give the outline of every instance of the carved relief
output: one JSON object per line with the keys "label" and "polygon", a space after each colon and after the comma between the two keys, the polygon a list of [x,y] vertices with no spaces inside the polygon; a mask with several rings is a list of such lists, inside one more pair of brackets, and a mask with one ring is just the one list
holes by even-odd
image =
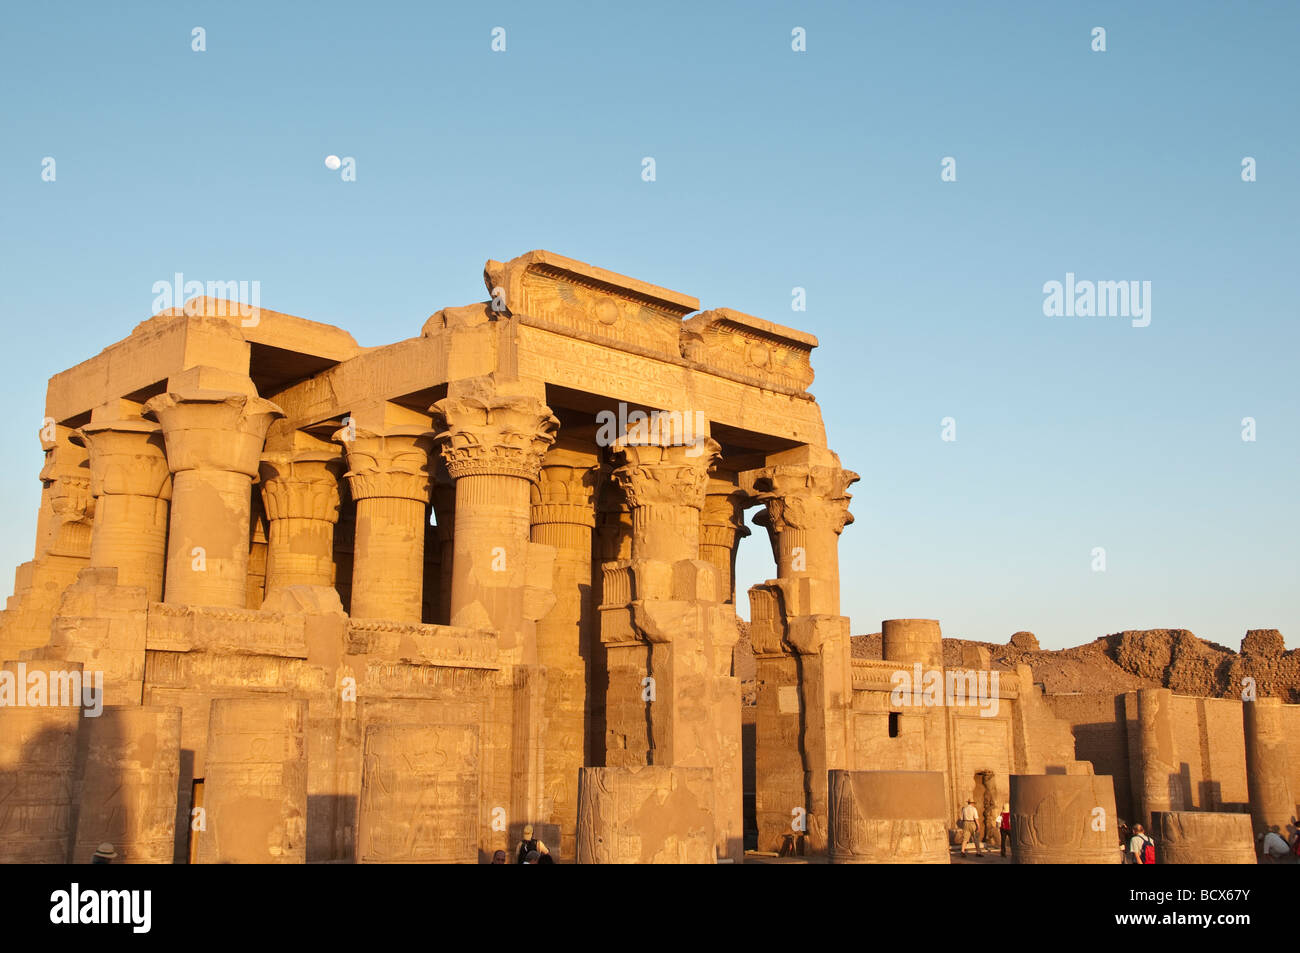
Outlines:
{"label": "carved relief", "polygon": [[373,724],[366,726],[363,750],[358,856],[360,863],[474,863],[477,858],[477,833],[479,790],[479,727],[472,725],[403,725]]}
{"label": "carved relief", "polygon": [[1120,863],[1122,859],[1119,848],[1113,784],[1109,776],[1083,775],[1012,775],[1011,780],[1012,850],[1015,863]]}
{"label": "carved relief", "polygon": [[833,863],[949,863],[949,855],[942,772],[849,771],[832,769],[829,774],[828,839],[829,860]]}
{"label": "carved relief", "polygon": [[731,309],[721,308],[702,313],[686,320],[682,326],[682,353],[687,359],[750,381],[758,386],[790,394],[801,394],[811,385],[814,375],[809,354],[818,342],[814,336],[778,325]]}
{"label": "carved relief", "polygon": [[506,309],[521,320],[539,322],[562,333],[646,352],[677,356],[679,348],[678,335],[682,316],[698,309],[697,299],[548,252],[534,251],[505,263],[488,261],[483,275],[490,295],[503,298]]}

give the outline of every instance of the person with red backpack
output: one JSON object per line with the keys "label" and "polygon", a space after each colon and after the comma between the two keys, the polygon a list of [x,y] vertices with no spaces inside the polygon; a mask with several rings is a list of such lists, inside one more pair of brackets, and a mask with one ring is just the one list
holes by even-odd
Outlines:
{"label": "person with red backpack", "polygon": [[1156,864],[1154,840],[1145,833],[1143,825],[1139,824],[1134,824],[1133,833],[1129,843],[1129,849],[1134,859],[1133,863],[1142,864]]}

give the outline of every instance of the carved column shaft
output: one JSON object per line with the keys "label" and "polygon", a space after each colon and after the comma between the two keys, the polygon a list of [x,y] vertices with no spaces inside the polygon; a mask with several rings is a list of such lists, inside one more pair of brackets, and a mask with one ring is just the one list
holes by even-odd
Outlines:
{"label": "carved column shaft", "polygon": [[[700,514],[704,504],[709,472],[719,455],[718,445],[710,439],[698,445],[618,442],[615,447],[615,459],[620,464],[613,472],[614,479],[623,490],[631,510],[632,526],[631,558],[633,562],[657,562],[670,565],[679,561],[700,559]],[[672,598],[672,592],[652,590],[637,593],[640,598]]]}
{"label": "carved column shaft", "polygon": [[433,492],[433,503],[436,514],[436,541],[439,548],[436,612],[435,623],[450,624],[451,591],[453,579],[455,508],[455,485],[447,485],[435,485]]}
{"label": "carved column shaft", "polygon": [[344,428],[333,436],[345,446],[349,471],[345,473],[356,507],[350,615],[354,617],[421,623],[422,611],[425,525],[430,493],[429,456],[432,435],[420,427],[393,427],[383,432]]}
{"label": "carved column shaft", "polygon": [[1250,808],[1256,836],[1274,829],[1286,839],[1288,833],[1287,826],[1295,812],[1295,803],[1289,782],[1289,757],[1282,717],[1283,713],[1281,698],[1269,697],[1243,702],[1243,723],[1245,736],[1246,776]]}
{"label": "carved column shaft", "polygon": [[586,707],[589,672],[588,659],[596,644],[592,579],[593,532],[595,521],[594,498],[598,472],[594,455],[585,459],[569,451],[553,450],[546,457],[532,496],[532,540],[557,550],[552,586],[557,602],[537,623],[538,662],[546,671],[546,687],[541,821],[560,826],[562,857],[573,857],[576,850],[577,802],[577,777],[585,762],[588,728]]}
{"label": "carved column shaft", "polygon": [[[555,439],[558,421],[537,396],[498,393],[491,382],[478,379],[457,384],[450,395],[430,408],[441,429],[436,437],[446,470],[455,483],[455,508],[450,605],[450,624],[497,630],[501,663],[483,747],[481,846],[486,851],[509,847],[507,834],[492,827],[491,812],[504,807],[513,832],[538,817],[541,802],[542,680],[536,657],[535,623],[550,607],[548,548],[530,543],[531,487],[538,477],[542,456]],[[544,585],[546,600],[539,599]]]}
{"label": "carved column shaft", "polygon": [[[767,509],[759,521],[771,533],[778,570],[777,584],[784,610],[778,622],[782,643],[793,649],[793,671],[789,674],[797,688],[797,698],[781,701],[762,697],[775,686],[760,686],[757,763],[773,760],[762,748],[779,743],[781,714],[797,713],[800,721],[799,752],[804,774],[804,804],[774,806],[786,811],[802,805],[807,813],[807,834],[813,851],[825,851],[828,825],[828,770],[853,770],[851,721],[852,681],[848,623],[839,616],[838,536],[850,521],[848,487],[858,476],[839,467],[837,459],[827,451],[804,448],[794,453],[805,459],[774,464],[755,473],[752,487]],[[760,771],[757,783],[760,802],[780,800]],[[759,663],[761,669],[781,664],[777,659]]]}
{"label": "carved column shaft", "polygon": [[162,599],[169,506],[172,488],[161,427],[152,422],[138,419],[89,424],[71,439],[81,442],[89,451],[91,490],[96,499],[96,517],[91,536],[90,566],[118,568],[118,585],[143,587],[150,602]]}
{"label": "carved column shaft", "polygon": [[242,473],[220,470],[184,470],[174,474],[173,509],[169,537],[170,547],[166,571],[166,601],[175,604],[206,605],[244,608],[247,602],[249,553],[249,529],[251,514],[251,476]]}
{"label": "carved column shaft", "polygon": [[735,561],[739,540],[750,535],[750,530],[744,525],[743,506],[744,496],[735,485],[714,480],[710,483],[701,517],[700,542],[700,557],[712,563],[718,571],[718,601],[731,604],[735,603]]}
{"label": "carved column shaft", "polygon": [[1179,811],[1185,809],[1181,779],[1175,757],[1172,714],[1173,692],[1167,689],[1143,689],[1138,692],[1138,715],[1142,772],[1141,822],[1149,832],[1154,830],[1155,812]]}
{"label": "carved column shaft", "polygon": [[786,591],[787,611],[792,615],[838,615],[840,610],[838,539],[844,527],[852,522],[847,487],[858,479],[857,474],[833,466],[782,464],[761,470],[755,484],[759,497],[766,506],[765,523],[773,538],[779,579],[791,581]]}
{"label": "carved column shaft", "polygon": [[169,511],[169,500],[155,497],[109,494],[98,499],[96,509],[96,519],[91,542],[90,567],[118,567],[118,585],[143,586],[148,601],[155,602],[162,600]]}
{"label": "carved column shaft", "polygon": [[159,421],[165,437],[168,464],[173,474],[173,496],[170,516],[164,597],[168,603],[240,607],[247,605],[251,489],[269,424],[283,413],[275,404],[250,394],[197,388],[187,388],[158,395],[146,403],[145,412]]}
{"label": "carved column shaft", "polygon": [[[648,683],[635,675],[647,646],[634,643],[609,647],[610,678],[607,711],[615,737],[650,736],[649,762],[658,765],[711,765],[713,672],[708,633],[694,604],[701,594],[693,586],[699,575],[699,526],[709,471],[719,457],[718,444],[707,437],[698,445],[621,441],[616,442],[614,479],[623,490],[631,509],[632,620],[639,638],[648,643]],[[706,595],[710,598],[717,590],[713,584]]]}
{"label": "carved column shaft", "polygon": [[522,590],[530,531],[530,483],[516,476],[500,474],[467,474],[457,479],[453,547],[453,574],[451,588],[451,625],[477,625],[488,623],[502,633],[501,649],[510,649],[518,645]]}
{"label": "carved column shaft", "polygon": [[308,453],[267,455],[261,465],[263,502],[268,522],[268,548],[266,574],[266,590],[294,585],[331,586],[334,569],[334,529],[339,517],[340,497],[336,474],[338,465],[335,453]]}

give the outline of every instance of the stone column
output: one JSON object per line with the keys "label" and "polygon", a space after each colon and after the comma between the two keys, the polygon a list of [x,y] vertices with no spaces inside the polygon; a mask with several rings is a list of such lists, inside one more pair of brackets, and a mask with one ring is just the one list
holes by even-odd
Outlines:
{"label": "stone column", "polygon": [[920,663],[923,671],[936,670],[942,672],[944,665],[941,629],[939,620],[917,619],[896,619],[882,621],[882,659],[910,667]]}
{"label": "stone column", "polygon": [[289,586],[332,586],[334,567],[334,529],[339,517],[340,501],[338,474],[341,468],[338,453],[326,451],[285,452],[265,454],[261,461],[262,496],[268,523],[268,548],[266,574],[266,591]]}
{"label": "stone column", "polygon": [[903,863],[948,864],[950,860],[947,826],[947,801],[942,772],[906,771],[856,771],[830,770],[829,775],[829,862],[839,864],[892,864]]}
{"label": "stone column", "polygon": [[555,438],[558,422],[540,399],[524,395],[481,395],[448,397],[431,407],[443,428],[437,437],[445,467],[455,483],[455,504],[450,624],[494,627],[501,633],[501,652],[520,651],[519,661],[535,662],[535,646],[523,646],[523,602],[530,538],[532,485],[538,481],[542,457]]}
{"label": "stone column", "polygon": [[[822,853],[827,847],[828,769],[853,770],[851,726],[852,680],[848,620],[839,615],[838,537],[851,518],[847,488],[859,478],[856,473],[841,468],[834,454],[821,448],[805,447],[769,457],[770,466],[746,476],[764,507],[777,561],[778,577],[771,586],[779,593],[781,637],[763,640],[792,648],[798,699],[793,705],[803,724],[800,742],[803,763],[807,834],[813,852]],[[770,735],[760,719],[756,734],[757,795],[762,799],[765,735]],[[761,686],[767,681],[762,661],[758,676]],[[780,657],[767,661],[767,667],[782,667]],[[787,814],[793,806],[780,805]],[[760,717],[765,706],[760,697]],[[780,682],[779,671],[771,681]]]}
{"label": "stone column", "polygon": [[701,517],[700,557],[712,563],[718,571],[718,590],[717,601],[730,604],[735,603],[735,566],[737,545],[741,539],[750,535],[750,530],[744,524],[744,506],[747,498],[734,481],[734,475],[729,475],[731,479],[710,478]]}
{"label": "stone column", "polygon": [[1178,811],[1174,812],[1157,812],[1148,831],[1158,844],[1157,863],[1170,865],[1189,864],[1257,864],[1253,840],[1251,818],[1248,814]]}
{"label": "stone column", "polygon": [[827,463],[780,463],[760,470],[754,476],[754,487],[761,502],[765,504],[769,532],[773,534],[779,579],[785,592],[787,615],[840,615],[838,537],[853,518],[848,509],[850,498],[846,488],[859,479],[857,474],[839,467],[833,453],[809,454],[811,461],[825,456]]}
{"label": "stone column", "polygon": [[[631,512],[622,489],[606,473],[597,497],[596,554],[597,564],[593,569],[593,586],[597,603],[599,642],[591,661],[588,683],[588,709],[591,714],[593,732],[585,764],[593,766],[614,766],[648,763],[644,719],[622,717],[617,709],[612,715],[606,710],[610,699],[623,698],[628,705],[644,707],[639,701],[641,680],[648,672],[648,648],[635,640],[631,625],[630,563],[632,528]],[[630,724],[641,722],[639,733],[630,737],[614,729],[621,724]],[[610,656],[622,654],[625,671],[609,668]],[[628,687],[616,690],[615,683],[621,679],[630,683]]]}
{"label": "stone column", "polygon": [[1186,807],[1174,746],[1172,715],[1173,693],[1168,689],[1140,689],[1138,693],[1138,721],[1142,776],[1140,816],[1137,820],[1145,826],[1148,832],[1155,832],[1155,812],[1183,811]]}
{"label": "stone column", "polygon": [[421,623],[422,615],[425,527],[430,495],[429,455],[432,433],[418,426],[391,426],[382,432],[346,427],[333,436],[345,445],[349,470],[345,473],[356,507],[350,613],[351,617]]}
{"label": "stone column", "polygon": [[436,608],[437,616],[434,621],[439,624],[449,625],[454,556],[455,500],[455,483],[436,483],[433,489],[433,505],[436,516],[436,537],[439,550]]}
{"label": "stone column", "polygon": [[[649,763],[660,765],[689,765],[710,764],[699,748],[705,713],[698,701],[711,695],[707,678],[713,671],[712,659],[706,660],[705,634],[697,623],[685,626],[675,603],[692,600],[698,593],[679,591],[678,564],[699,561],[700,515],[704,503],[709,471],[720,455],[717,443],[709,439],[704,452],[692,445],[616,442],[614,480],[622,487],[631,508],[632,522],[633,624],[641,638],[650,644],[649,673],[653,694],[645,709],[650,742]],[[617,699],[609,699],[606,710],[612,713],[622,707]],[[717,591],[710,574],[709,599]],[[611,647],[610,670],[616,667]]]}
{"label": "stone column", "polygon": [[1010,780],[1010,797],[1012,862],[1018,864],[1122,864],[1122,854],[1118,839],[1113,780],[1109,775],[1011,775]]}
{"label": "stone column", "polygon": [[173,480],[164,597],[167,603],[245,608],[247,602],[252,480],[256,476],[267,428],[283,412],[273,403],[247,393],[181,385],[146,402],[144,412],[159,421],[165,437],[167,457]]}
{"label": "stone column", "polygon": [[595,523],[595,493],[600,472],[596,455],[552,447],[543,460],[539,481],[532,489],[532,541],[556,548],[553,588],[557,602],[537,624],[538,663],[546,670],[545,728],[543,734],[542,804],[539,821],[560,826],[560,855],[566,859],[574,857],[577,816],[577,781],[587,747],[586,701],[589,659],[595,640],[595,604],[592,591],[593,530]]}
{"label": "stone column", "polygon": [[1257,837],[1274,829],[1286,839],[1288,824],[1296,812],[1296,804],[1289,783],[1289,761],[1282,719],[1282,703],[1279,698],[1269,697],[1243,702],[1243,719],[1245,736],[1246,776],[1251,815]]}
{"label": "stone column", "polygon": [[[737,638],[734,607],[719,601],[718,568],[700,557],[700,521],[711,469],[720,457],[719,444],[698,432],[690,442],[662,427],[657,433],[619,439],[614,445],[615,478],[631,507],[632,533],[629,566],[632,643],[606,642],[610,674],[607,716],[616,735],[633,738],[639,731],[649,738],[648,758],[652,765],[676,768],[707,767],[712,771],[716,855],[737,863],[743,858],[740,700],[738,680],[731,676],[731,657]],[[648,645],[648,682],[630,684],[626,676],[642,658]],[[631,699],[615,696],[632,691]]]}
{"label": "stone column", "polygon": [[559,422],[536,393],[506,393],[495,382],[473,379],[453,385],[448,396],[431,407],[440,430],[436,438],[447,472],[456,485],[449,624],[497,631],[500,667],[483,744],[484,778],[480,824],[481,846],[486,853],[509,846],[509,835],[493,828],[493,811],[504,807],[511,836],[536,819],[540,807],[541,727],[542,688],[538,663],[535,624],[554,604],[550,576],[555,550],[531,541],[531,491],[538,478],[543,455],[554,441]]}
{"label": "stone column", "polygon": [[161,426],[151,421],[136,419],[87,424],[71,439],[84,445],[89,452],[91,492],[96,499],[96,516],[91,536],[90,567],[117,567],[119,585],[144,587],[149,602],[161,601],[163,592],[168,516],[172,484]]}
{"label": "stone column", "polygon": [[250,498],[249,553],[245,607],[253,610],[261,608],[267,591],[266,583],[269,547],[269,528],[261,492],[254,492]]}

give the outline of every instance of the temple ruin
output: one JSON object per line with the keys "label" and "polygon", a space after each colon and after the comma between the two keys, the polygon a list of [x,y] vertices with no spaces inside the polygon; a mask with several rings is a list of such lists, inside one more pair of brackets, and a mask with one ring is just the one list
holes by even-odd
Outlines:
{"label": "temple ruin", "polygon": [[[546,251],[485,266],[488,301],[436,311],[414,338],[362,348],[343,329],[205,297],[151,317],[98,355],[50,379],[40,437],[45,460],[34,559],[19,567],[0,631],[0,862],[84,862],[106,840],[126,862],[485,862],[531,825],[562,862],[743,862],[749,852],[850,862],[944,862],[960,806],[1011,804],[1019,862],[1119,862],[1111,840],[1121,804],[1189,860],[1251,857],[1250,831],[1290,821],[1300,789],[1300,705],[1186,698],[1160,688],[1090,700],[1046,696],[1027,665],[998,670],[981,650],[946,666],[938,621],[885,620],[880,659],[854,659],[840,602],[839,537],[851,520],[849,489],[859,478],[828,445],[812,385],[814,336]],[[772,546],[772,579],[737,596],[734,558],[751,508]],[[757,703],[744,706],[732,658],[739,636],[736,598],[748,598]],[[1079,727],[1108,722],[1125,734],[1123,751],[1094,755]],[[85,702],[102,685],[101,712]]]}

